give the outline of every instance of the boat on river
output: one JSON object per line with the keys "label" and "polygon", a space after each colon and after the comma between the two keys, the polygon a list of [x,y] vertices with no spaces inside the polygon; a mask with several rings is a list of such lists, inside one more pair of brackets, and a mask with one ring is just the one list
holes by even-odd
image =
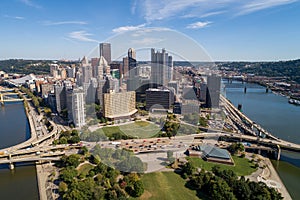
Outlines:
{"label": "boat on river", "polygon": [[291,100],[290,98],[288,102],[291,104],[300,105],[300,100],[294,99],[291,98]]}

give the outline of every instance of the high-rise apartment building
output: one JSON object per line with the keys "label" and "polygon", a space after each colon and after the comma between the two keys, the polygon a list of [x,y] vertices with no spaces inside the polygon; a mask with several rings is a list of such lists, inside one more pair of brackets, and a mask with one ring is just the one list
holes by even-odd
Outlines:
{"label": "high-rise apartment building", "polygon": [[129,92],[124,92],[118,93],[112,92],[104,94],[104,116],[111,119],[115,120],[116,119],[127,118],[137,112],[136,107],[136,99],[134,90]]}
{"label": "high-rise apartment building", "polygon": [[103,56],[108,63],[109,65],[111,62],[111,44],[109,43],[100,43],[99,48],[100,46],[100,57]]}
{"label": "high-rise apartment building", "polygon": [[85,103],[84,92],[82,88],[74,88],[76,89],[67,90],[67,101],[68,115],[68,119],[74,123],[75,127],[81,127],[85,125]]}

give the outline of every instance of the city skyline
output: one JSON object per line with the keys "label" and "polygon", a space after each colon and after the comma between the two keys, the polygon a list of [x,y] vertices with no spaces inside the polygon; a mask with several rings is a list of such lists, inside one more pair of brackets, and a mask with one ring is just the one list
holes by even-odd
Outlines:
{"label": "city skyline", "polygon": [[[153,27],[157,30],[173,30],[183,34],[187,38],[202,46],[213,61],[232,60],[261,61],[297,59],[300,43],[297,39],[300,32],[298,20],[300,3],[296,0],[271,0],[267,1],[253,0],[239,2],[234,0],[225,2],[201,0],[181,1],[164,1],[159,4],[148,1],[115,2],[103,1],[91,1],[87,3],[83,1],[72,1],[72,5],[67,1],[56,1],[46,2],[35,0],[18,0],[14,1],[1,1],[0,20],[2,30],[0,34],[2,46],[0,59],[20,58],[29,59],[76,59],[81,58],[99,45],[129,31],[139,31]],[[146,47],[161,48],[159,44],[169,36],[154,35],[145,37],[138,41],[140,46]],[[119,42],[117,46],[112,43],[112,57],[117,58],[120,54],[116,49],[125,52],[131,47]],[[190,61],[202,61],[197,55],[191,55]],[[180,43],[181,48],[186,48],[184,43]],[[163,46],[168,50],[173,50],[169,46]],[[175,41],[174,37],[169,39]]]}

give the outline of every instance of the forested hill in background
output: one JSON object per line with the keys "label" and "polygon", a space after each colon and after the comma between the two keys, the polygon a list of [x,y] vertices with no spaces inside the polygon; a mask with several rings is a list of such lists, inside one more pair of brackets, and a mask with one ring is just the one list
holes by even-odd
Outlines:
{"label": "forested hill in background", "polygon": [[[294,81],[300,83],[300,59],[296,60],[287,61],[269,62],[216,62],[219,69],[224,70],[233,71],[243,73],[253,74],[261,76],[276,77],[286,77],[287,80]],[[4,71],[7,73],[11,73],[28,74],[32,73],[37,74],[50,74],[50,64],[57,63],[57,64],[68,65],[78,63],[78,62],[53,61],[49,60],[33,60],[13,59],[8,60],[0,60],[0,71]],[[202,66],[210,65],[213,63],[201,62],[194,62],[178,61],[174,61],[174,66]],[[142,64],[144,62],[138,62]]]}
{"label": "forested hill in background", "polygon": [[300,59],[296,60],[287,61],[269,62],[223,62],[215,63],[218,65],[219,69],[224,70],[233,71],[243,73],[254,74],[259,76],[276,77],[286,77],[286,79],[290,81],[294,81],[300,84]]}
{"label": "forested hill in background", "polygon": [[61,64],[65,64],[67,65],[75,63],[75,62],[56,61],[46,60],[34,60],[14,59],[10,59],[8,60],[0,60],[0,71],[4,71],[7,73],[27,74],[33,73],[36,74],[49,74],[50,72],[50,65],[54,63]]}

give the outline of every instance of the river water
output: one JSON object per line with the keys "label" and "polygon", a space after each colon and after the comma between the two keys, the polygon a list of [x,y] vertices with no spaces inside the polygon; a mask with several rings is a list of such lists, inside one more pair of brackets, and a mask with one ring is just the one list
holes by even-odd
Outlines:
{"label": "river water", "polygon": [[[26,164],[16,164],[14,169],[12,172],[7,165],[0,165],[0,199],[21,200],[32,200],[39,199],[37,182],[36,171],[35,167],[32,163]],[[0,106],[0,149],[14,145],[20,143],[24,141],[30,137],[30,132],[29,125],[24,109],[23,103],[11,103],[4,106],[5,107]]]}
{"label": "river water", "polygon": [[[280,138],[296,143],[300,144],[300,106],[293,105],[288,103],[288,99],[286,97],[270,92],[266,93],[266,88],[257,84],[237,82],[228,83],[224,80],[225,89],[222,91],[226,93],[226,97],[232,102],[234,106],[242,105],[242,112],[248,116],[251,119],[260,125],[274,135]],[[300,153],[293,153],[284,151],[281,155],[281,160],[277,161],[273,160],[272,162],[283,182],[287,188],[293,199],[300,199],[299,181],[300,179]],[[245,94],[244,92],[244,87],[248,88]]]}

